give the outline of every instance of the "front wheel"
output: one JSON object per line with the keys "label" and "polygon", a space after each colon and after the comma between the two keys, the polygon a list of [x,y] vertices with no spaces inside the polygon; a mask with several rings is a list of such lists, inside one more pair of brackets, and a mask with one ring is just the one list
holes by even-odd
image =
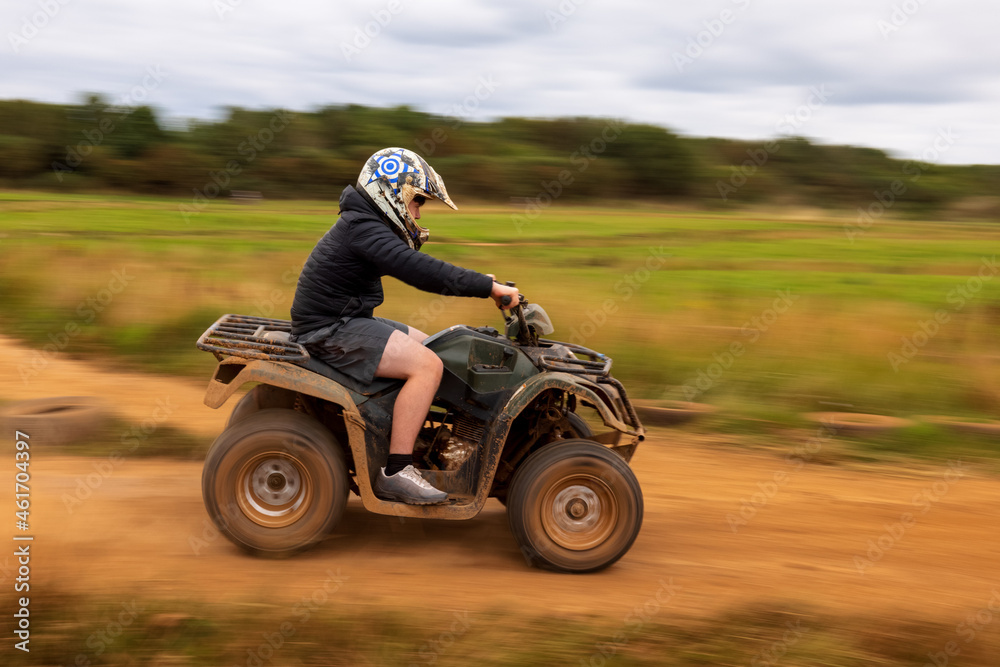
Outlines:
{"label": "front wheel", "polygon": [[530,455],[519,467],[512,481],[508,495],[508,519],[512,531],[528,563],[558,571],[582,573],[603,569],[614,563],[629,550],[640,530],[643,512],[643,501],[640,487],[630,467],[619,455],[596,443],[584,440],[568,440],[544,447]]}
{"label": "front wheel", "polygon": [[[593,435],[593,431],[584,419],[574,412],[568,412],[563,419],[557,422],[547,435],[547,442],[555,440],[568,439],[590,439]],[[496,492],[495,496],[502,505],[507,506],[508,491],[506,487],[501,490]]]}
{"label": "front wheel", "polygon": [[327,536],[342,516],[346,506],[349,484],[344,453],[328,430],[309,416],[292,410],[278,408],[260,410],[240,420],[225,430],[213,444],[206,458],[202,480],[203,497],[207,511],[220,532],[241,548],[258,555],[282,557],[304,550]]}

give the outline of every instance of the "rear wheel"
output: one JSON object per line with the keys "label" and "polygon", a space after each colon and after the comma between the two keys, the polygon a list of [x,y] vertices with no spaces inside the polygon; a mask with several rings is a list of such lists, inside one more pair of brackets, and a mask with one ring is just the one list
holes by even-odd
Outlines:
{"label": "rear wheel", "polygon": [[620,456],[598,444],[584,440],[570,440],[544,447],[530,455],[516,471],[507,496],[510,527],[528,563],[545,568],[568,572],[588,572],[603,569],[618,560],[629,550],[641,527],[643,508],[641,489],[630,467]]}
{"label": "rear wheel", "polygon": [[290,410],[294,408],[296,399],[296,393],[282,388],[262,384],[254,387],[238,401],[230,415],[226,425],[227,429],[250,415],[267,408],[285,408]]}
{"label": "rear wheel", "polygon": [[328,535],[342,516],[346,505],[349,483],[344,453],[329,431],[315,420],[299,412],[281,408],[259,410],[245,417],[224,431],[212,446],[206,458],[202,480],[203,497],[208,513],[219,530],[240,547],[255,554],[276,557],[287,556],[308,548]]}

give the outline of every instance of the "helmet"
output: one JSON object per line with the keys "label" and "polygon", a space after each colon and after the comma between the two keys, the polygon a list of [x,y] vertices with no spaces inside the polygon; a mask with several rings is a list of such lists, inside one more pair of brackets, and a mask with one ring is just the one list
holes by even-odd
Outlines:
{"label": "helmet", "polygon": [[401,238],[413,249],[418,249],[428,238],[429,230],[421,227],[410,214],[407,207],[411,200],[418,196],[438,199],[453,209],[458,209],[448,195],[443,180],[424,159],[412,151],[396,147],[379,150],[367,160],[358,178],[357,189],[371,201]]}

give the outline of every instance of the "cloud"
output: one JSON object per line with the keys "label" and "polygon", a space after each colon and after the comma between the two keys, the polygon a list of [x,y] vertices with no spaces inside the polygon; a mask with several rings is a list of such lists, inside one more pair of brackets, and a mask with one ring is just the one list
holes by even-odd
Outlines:
{"label": "cloud", "polygon": [[[850,0],[798,3],[791,0],[721,0],[708,4],[630,0],[513,0],[503,4],[482,0],[374,0],[340,3],[300,0],[274,3],[263,0],[69,0],[15,53],[9,42],[40,5],[6,2],[0,10],[0,25],[9,26],[2,61],[5,96],[68,103],[87,90],[117,95],[137,84],[147,66],[159,65],[170,75],[149,100],[168,116],[218,117],[223,106],[311,108],[333,104],[410,105],[432,113],[445,113],[473,93],[484,77],[497,82],[496,91],[469,111],[470,119],[506,116],[609,116],[661,125],[689,134],[762,139],[774,134],[777,121],[803,104],[811,86],[826,85],[834,95],[799,129],[824,141],[879,146],[903,156],[920,154],[928,131],[937,126],[967,127],[969,138],[955,145],[944,160],[1000,163],[1000,139],[989,125],[998,114],[1000,45],[992,30],[993,5],[982,0],[908,2],[909,15],[899,2]],[[681,69],[676,64],[677,53],[692,59]]]}

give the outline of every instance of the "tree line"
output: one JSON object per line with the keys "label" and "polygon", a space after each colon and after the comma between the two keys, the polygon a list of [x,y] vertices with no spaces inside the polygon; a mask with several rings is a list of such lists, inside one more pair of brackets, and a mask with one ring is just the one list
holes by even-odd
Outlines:
{"label": "tree line", "polygon": [[786,136],[758,141],[685,137],[659,126],[588,117],[546,119],[504,118],[490,122],[476,122],[424,113],[404,106],[388,108],[336,104],[311,111],[228,109],[222,121],[191,120],[181,127],[165,126],[151,106],[117,107],[96,94],[77,105],[61,105],[18,100],[0,101],[0,187],[69,191],[116,191],[208,199],[234,191],[256,191],[269,198],[337,198],[344,185],[354,182],[364,160],[379,148],[395,145],[413,149],[428,159],[445,179],[452,195],[468,201],[512,202],[529,210],[555,202],[584,203],[600,200],[674,203],[725,207],[751,204],[806,205],[854,209],[881,214],[886,209],[924,213],[946,211],[989,217],[1000,215],[1000,165],[946,166],[934,164],[935,155],[925,154],[926,161],[899,160],[878,149],[818,144],[801,137]]}

